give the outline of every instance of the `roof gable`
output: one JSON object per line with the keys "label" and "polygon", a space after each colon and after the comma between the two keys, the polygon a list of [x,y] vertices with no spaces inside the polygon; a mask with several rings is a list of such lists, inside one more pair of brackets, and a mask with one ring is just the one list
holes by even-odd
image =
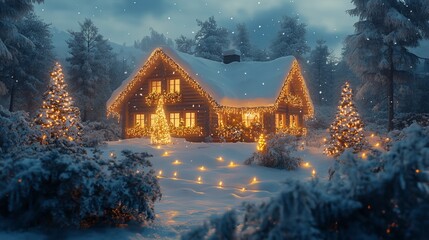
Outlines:
{"label": "roof gable", "polygon": [[189,82],[202,96],[206,97],[213,107],[238,107],[250,108],[261,107],[269,109],[276,108],[278,104],[286,95],[288,86],[293,76],[297,75],[304,93],[304,106],[307,106],[306,115],[312,115],[313,107],[305,82],[301,74],[298,63],[294,57],[284,57],[268,62],[235,62],[227,64],[196,57],[164,47],[155,49],[146,59],[139,69],[122,82],[121,86],[114,91],[107,103],[108,114],[119,116],[120,108],[127,95],[134,87],[139,82],[148,74],[148,70],[160,59],[170,65],[177,69],[182,78]]}

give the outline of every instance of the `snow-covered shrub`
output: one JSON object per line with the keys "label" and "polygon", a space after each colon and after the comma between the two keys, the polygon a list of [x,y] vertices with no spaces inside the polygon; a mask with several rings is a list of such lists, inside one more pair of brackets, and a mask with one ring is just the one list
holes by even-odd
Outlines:
{"label": "snow-covered shrub", "polygon": [[411,114],[401,114],[396,117],[396,119],[394,119],[394,124],[396,129],[402,129],[407,127],[414,123],[417,123],[422,126],[429,126],[429,114],[421,113],[413,113]]}
{"label": "snow-covered shrub", "polygon": [[206,222],[201,226],[195,228],[181,237],[182,240],[189,240],[212,239],[236,239],[235,234],[237,223],[236,214],[234,210],[232,210],[227,212],[220,217],[212,217],[209,224]]}
{"label": "snow-covered shrub", "polygon": [[291,156],[291,153],[297,150],[298,145],[298,141],[297,137],[286,135],[274,134],[268,136],[266,147],[260,151],[254,152],[252,156],[245,161],[244,163],[248,165],[254,164],[263,166],[267,167],[285,169],[289,170],[293,170],[299,167],[302,162],[301,158]]}
{"label": "snow-covered shrub", "polygon": [[24,112],[10,112],[1,106],[0,107],[0,154],[5,153],[11,152],[16,150],[31,142],[33,137],[36,133],[36,131],[32,129],[28,120],[28,114]]}
{"label": "snow-covered shrub", "polygon": [[138,223],[147,224],[155,219],[154,202],[160,199],[161,194],[157,179],[154,172],[151,168],[151,163],[146,159],[149,155],[145,153],[132,153],[128,151],[122,152],[122,156],[115,159],[103,158],[101,152],[95,151],[90,155],[77,151],[73,154],[68,150],[59,149],[41,151],[37,152],[28,150],[17,153],[0,156],[0,217],[6,220],[9,228],[20,229],[32,227],[53,228],[85,228],[95,226],[118,226],[123,224]]}
{"label": "snow-covered shrub", "polygon": [[94,147],[104,143],[106,141],[117,141],[120,137],[120,129],[119,125],[115,123],[97,122],[84,122],[83,125],[82,144],[87,147]]}
{"label": "snow-covered shrub", "polygon": [[[222,228],[237,239],[426,239],[429,226],[429,137],[426,131],[415,123],[403,131],[403,139],[393,144],[388,152],[371,155],[364,161],[349,150],[344,152],[338,159],[332,180],[326,183],[316,180],[309,182],[288,182],[281,193],[267,202],[260,204],[245,204],[244,216],[223,222],[235,223],[229,228]],[[199,233],[200,239],[209,239],[211,231],[207,226],[195,229],[193,233]],[[232,228],[238,224],[241,228]]]}

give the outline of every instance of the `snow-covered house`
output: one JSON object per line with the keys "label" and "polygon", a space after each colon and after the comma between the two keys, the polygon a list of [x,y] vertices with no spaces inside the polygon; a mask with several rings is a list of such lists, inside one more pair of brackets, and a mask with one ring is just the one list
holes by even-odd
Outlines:
{"label": "snow-covered house", "polygon": [[293,134],[305,134],[304,119],[313,115],[314,111],[312,102],[298,63],[294,57],[284,57],[266,62],[240,62],[236,53],[230,52],[224,55],[224,62],[217,62],[182,53],[166,47],[156,49],[148,56],[140,67],[114,91],[107,103],[107,110],[109,115],[119,117],[122,128],[123,138],[146,136],[150,134],[150,127],[155,116],[155,109],[160,95],[164,97],[166,116],[170,124],[171,136],[184,137],[190,140],[200,140],[209,135],[215,139],[220,137],[229,140],[241,140],[252,141],[263,131],[268,132],[283,132]]}

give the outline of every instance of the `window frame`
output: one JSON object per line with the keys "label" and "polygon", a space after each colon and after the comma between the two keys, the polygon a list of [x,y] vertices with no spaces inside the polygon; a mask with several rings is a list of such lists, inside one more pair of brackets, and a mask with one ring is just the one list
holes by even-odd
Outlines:
{"label": "window frame", "polygon": [[[185,112],[185,127],[189,127],[192,128],[197,126],[196,121],[196,113],[194,112]],[[190,117],[188,119],[188,113]],[[192,117],[193,115],[193,119]]]}
{"label": "window frame", "polygon": [[168,92],[171,93],[176,93],[174,92],[180,93],[181,91],[181,82],[180,78],[175,78],[173,79],[169,79],[168,82]]}
{"label": "window frame", "polygon": [[[180,112],[170,112],[169,115],[169,123],[172,124],[173,127],[180,127]],[[175,116],[172,120],[172,115],[176,115]],[[175,121],[172,121],[173,120]]]}
{"label": "window frame", "polygon": [[[151,80],[150,83],[150,93],[162,93],[162,81],[160,80]],[[155,85],[156,83],[156,87]]]}
{"label": "window frame", "polygon": [[[250,127],[252,123],[253,122],[254,122],[256,118],[257,118],[260,123],[263,123],[259,120],[260,118],[260,113],[243,113],[242,116],[243,121],[245,126],[248,127]],[[254,117],[250,119],[249,116],[251,115]]]}
{"label": "window frame", "polygon": [[145,114],[143,113],[135,113],[134,116],[134,127],[137,127],[137,123],[140,123],[139,127],[145,127],[146,123],[145,125]]}

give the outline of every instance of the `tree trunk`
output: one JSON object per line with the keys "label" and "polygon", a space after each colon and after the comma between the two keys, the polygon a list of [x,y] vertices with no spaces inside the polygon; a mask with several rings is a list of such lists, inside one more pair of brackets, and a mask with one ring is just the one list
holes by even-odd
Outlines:
{"label": "tree trunk", "polygon": [[393,47],[389,45],[389,59],[390,67],[387,78],[387,82],[388,108],[388,131],[392,131],[393,129],[394,108],[394,72],[393,53]]}

